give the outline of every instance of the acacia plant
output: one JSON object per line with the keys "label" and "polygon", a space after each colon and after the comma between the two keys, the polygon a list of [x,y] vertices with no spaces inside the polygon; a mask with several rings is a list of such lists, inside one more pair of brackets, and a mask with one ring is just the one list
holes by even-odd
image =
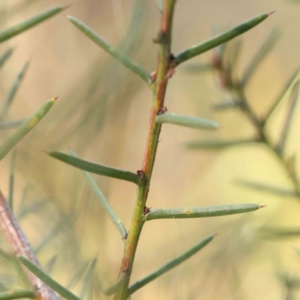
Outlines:
{"label": "acacia plant", "polygon": [[[149,208],[148,198],[151,181],[158,145],[160,132],[164,123],[166,123],[204,130],[215,130],[219,127],[216,122],[198,117],[185,116],[168,112],[165,104],[168,82],[174,74],[177,67],[188,60],[227,42],[253,28],[267,18],[271,13],[261,14],[233,28],[185,50],[178,54],[172,53],[172,29],[176,0],[158,1],[161,17],[160,27],[157,35],[153,40],[158,49],[156,70],[151,74],[101,37],[84,23],[74,17],[67,16],[70,21],[90,39],[101,48],[137,75],[147,84],[153,95],[148,136],[144,157],[141,168],[137,172],[125,171],[78,158],[74,151],[69,154],[58,152],[49,152],[49,155],[84,171],[84,175],[97,195],[101,203],[119,232],[124,244],[124,250],[117,282],[106,290],[106,295],[113,295],[115,300],[126,300],[136,291],[186,260],[205,246],[213,239],[214,235],[209,236],[201,240],[198,244],[146,277],[134,283],[129,283],[134,264],[134,260],[140,236],[145,222],[157,219],[195,218],[219,216],[249,212],[263,207],[256,204],[246,204],[198,207],[168,208]],[[32,290],[10,292],[2,296],[2,299],[11,299],[25,297],[43,299],[56,299],[55,291],[67,299],[80,299],[75,295],[52,279],[42,269],[32,249],[17,223],[2,194],[1,198],[1,221],[7,240],[11,245],[23,266],[31,283]],[[110,206],[103,193],[90,176],[89,172],[131,182],[137,186],[136,200],[132,215],[132,221],[128,230]],[[17,132],[17,138],[10,138],[10,148],[2,146],[3,156],[20,140],[20,132],[27,132],[24,128],[26,121]],[[0,33],[0,40],[6,40],[6,35]],[[55,101],[50,99],[51,104]]]}

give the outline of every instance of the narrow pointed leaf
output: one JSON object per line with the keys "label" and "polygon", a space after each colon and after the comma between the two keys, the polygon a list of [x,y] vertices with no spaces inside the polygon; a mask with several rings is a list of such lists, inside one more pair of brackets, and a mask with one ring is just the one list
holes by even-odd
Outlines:
{"label": "narrow pointed leaf", "polygon": [[84,263],[86,264],[82,264],[75,273],[73,277],[72,277],[70,281],[66,286],[67,289],[69,289],[78,283],[78,282],[83,276],[85,272],[89,265],[89,264]]}
{"label": "narrow pointed leaf", "polygon": [[[110,206],[106,199],[104,195],[93,179],[88,172],[83,172],[84,177],[85,177],[97,196],[97,197],[107,213],[113,223],[120,233],[123,240],[124,239],[125,239],[127,235],[127,231],[121,220],[118,217]],[[74,155],[76,155],[74,151],[70,150],[72,156],[77,157]]]}
{"label": "narrow pointed leaf", "polygon": [[205,52],[213,48],[231,40],[232,39],[242,34],[251,29],[260,23],[267,18],[271,14],[261,14],[243,23],[238,26],[233,28],[210,39],[194,46],[180,53],[175,57],[174,62],[176,66],[185,61]]}
{"label": "narrow pointed leaf", "polygon": [[263,233],[264,238],[272,239],[291,238],[297,237],[298,239],[300,236],[300,228],[262,228],[261,231],[262,235]]}
{"label": "narrow pointed leaf", "polygon": [[1,109],[0,114],[0,120],[1,122],[3,118],[5,118],[11,105],[20,86],[22,82],[27,70],[29,65],[29,61],[25,63],[17,77],[10,91],[4,104]]}
{"label": "narrow pointed leaf", "polygon": [[211,242],[214,237],[214,235],[210,236],[209,236],[181,255],[171,261],[154,272],[146,277],[138,281],[129,287],[129,293],[132,294],[144,286],[157,278],[180,264],[195,254],[210,242]]}
{"label": "narrow pointed leaf", "polygon": [[93,274],[97,261],[97,260],[95,257],[90,263],[87,270],[84,280],[80,295],[80,299],[81,298],[83,299],[91,284],[91,278]]}
{"label": "narrow pointed leaf", "polygon": [[297,81],[299,80],[300,76],[299,68],[297,68],[297,69],[287,81],[278,97],[277,98],[266,114],[265,119],[264,117],[265,122],[269,120],[278,106],[280,102],[284,99],[286,95]]}
{"label": "narrow pointed leaf", "polygon": [[213,105],[212,108],[214,111],[226,111],[230,109],[238,108],[242,105],[236,101],[226,101],[225,103],[225,101],[217,104],[215,104]]}
{"label": "narrow pointed leaf", "polygon": [[241,179],[237,179],[239,180],[235,180],[235,183],[243,187],[245,187],[259,192],[263,192],[273,194],[278,196],[297,197],[297,195],[295,191],[283,188],[276,185],[272,185],[268,183],[255,182],[247,180]]}
{"label": "narrow pointed leaf", "polygon": [[76,219],[76,216],[73,214],[71,214],[66,217],[65,217],[49,232],[35,249],[35,253],[37,254],[48,245],[51,241],[53,239],[60,233],[61,233],[64,227],[68,225],[70,225],[74,223]]}
{"label": "narrow pointed leaf", "polygon": [[256,54],[251,62],[250,62],[248,67],[245,72],[243,79],[243,83],[248,83],[256,70],[260,65],[261,63],[273,48],[280,36],[280,33],[278,29],[274,29],[269,35],[264,42],[259,50]]}
{"label": "narrow pointed leaf", "polygon": [[47,113],[51,108],[55,102],[57,98],[52,98],[45,103],[30,117],[11,135],[8,137],[0,147],[0,160],[2,160],[10,150],[14,148],[16,144],[20,142],[38,123]]}
{"label": "narrow pointed leaf", "polygon": [[92,29],[85,24],[81,21],[76,18],[71,16],[67,16],[70,21],[81,31],[89,38],[100,47],[117,60],[136,74],[141,78],[148,84],[152,83],[151,76],[145,69],[130,59],[120,52],[120,51],[110,44],[100,36]]}
{"label": "narrow pointed leaf", "polygon": [[195,218],[212,217],[229,215],[250,212],[261,208],[261,206],[254,204],[234,204],[230,205],[210,206],[195,207],[175,208],[171,208],[153,209],[149,213],[145,215],[144,220],[147,221],[157,219],[166,219],[189,218]]}
{"label": "narrow pointed leaf", "polygon": [[53,255],[55,256],[52,256],[45,266],[44,269],[45,273],[49,275],[51,274],[53,269],[58,257],[58,255]]}
{"label": "narrow pointed leaf", "polygon": [[11,156],[10,165],[10,173],[9,186],[9,190],[8,203],[11,210],[12,212],[13,210],[13,203],[14,185],[14,173],[15,167],[16,153],[16,149],[12,152]]}
{"label": "narrow pointed leaf", "polygon": [[24,118],[23,120],[11,121],[1,122],[0,125],[0,130],[12,129],[18,127],[23,124],[26,120]]}
{"label": "narrow pointed leaf", "polygon": [[289,135],[291,126],[292,124],[293,118],[295,114],[296,110],[296,105],[299,99],[299,82],[296,89],[296,86],[294,89],[294,96],[293,94],[290,102],[290,106],[286,116],[285,119],[280,137],[277,148],[281,153],[283,152]]}
{"label": "narrow pointed leaf", "polygon": [[206,119],[194,117],[179,115],[172,113],[165,113],[160,115],[156,116],[156,122],[159,123],[168,123],[181,126],[200,129],[218,129],[219,127],[218,123],[214,121]]}
{"label": "narrow pointed leaf", "polygon": [[13,48],[9,48],[0,58],[0,68],[2,68],[2,67],[8,59],[9,59],[12,54],[14,50]]}
{"label": "narrow pointed leaf", "polygon": [[28,298],[36,299],[36,297],[37,297],[33,291],[27,290],[14,290],[16,291],[11,291],[5,292],[0,294],[0,300],[21,299]]}
{"label": "narrow pointed leaf", "polygon": [[56,292],[63,297],[68,300],[80,300],[80,298],[75,295],[61,285],[50,277],[39,268],[37,267],[24,257],[20,256],[18,256],[19,259],[24,266],[29,270],[37,277]]}
{"label": "narrow pointed leaf", "polygon": [[87,300],[93,300],[93,283],[91,282],[88,287]]}
{"label": "narrow pointed leaf", "polygon": [[225,148],[236,146],[245,146],[250,145],[259,142],[254,139],[240,139],[242,140],[228,141],[223,141],[219,140],[213,141],[215,140],[209,141],[193,141],[186,143],[186,147],[189,149],[193,149],[198,150],[196,149],[207,150],[221,150]]}
{"label": "narrow pointed leaf", "polygon": [[40,13],[16,25],[1,32],[0,33],[0,43],[5,41],[35,26],[49,18],[60,12],[66,8],[64,7],[55,7]]}
{"label": "narrow pointed leaf", "polygon": [[90,175],[89,173],[85,172],[83,172],[84,175],[88,182],[91,186],[97,196],[97,197],[106,211],[112,221],[120,233],[123,240],[124,239],[125,239],[127,235],[127,231],[121,220],[118,217],[108,203],[104,195]]}
{"label": "narrow pointed leaf", "polygon": [[18,215],[17,218],[19,222],[25,217],[30,214],[38,211],[44,207],[47,203],[46,201],[42,200],[37,202],[36,202],[29,205],[22,209]]}
{"label": "narrow pointed leaf", "polygon": [[242,46],[242,40],[240,39],[236,39],[238,40],[231,41],[232,45],[230,48],[230,52],[228,56],[230,56],[225,60],[224,64],[225,63],[228,69],[228,73],[230,74],[234,74],[237,70],[237,68],[241,52]]}
{"label": "narrow pointed leaf", "polygon": [[85,171],[96,174],[128,181],[135,183],[139,183],[140,179],[140,177],[135,173],[114,168],[84,160],[74,156],[59,152],[58,152],[52,151],[54,152],[47,152],[50,156],[55,158],[68,164]]}

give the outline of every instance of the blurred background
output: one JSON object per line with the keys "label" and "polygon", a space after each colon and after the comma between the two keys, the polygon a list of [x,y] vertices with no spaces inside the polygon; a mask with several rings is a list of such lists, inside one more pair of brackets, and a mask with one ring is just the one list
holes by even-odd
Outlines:
{"label": "blurred background", "polygon": [[[18,145],[17,150],[14,196],[15,202],[15,214],[33,246],[42,265],[50,268],[53,277],[82,297],[87,297],[91,290],[95,299],[108,299],[100,293],[116,280],[122,256],[123,242],[79,170],[51,158],[44,152],[51,150],[67,152],[70,146],[81,158],[135,172],[141,167],[148,130],[148,122],[151,104],[151,92],[141,80],[95,45],[68,21],[63,13],[0,45],[0,55],[12,46],[14,53],[0,72],[0,96],[3,102],[22,65],[30,58],[30,65],[25,78],[10,110],[8,120],[27,118],[48,98],[59,96],[57,104],[36,128]],[[297,198],[257,192],[237,185],[236,180],[240,178],[292,189],[289,178],[271,153],[262,146],[234,147],[219,151],[192,151],[186,149],[185,143],[191,140],[228,139],[251,137],[255,131],[240,111],[213,112],[211,106],[226,97],[214,72],[189,72],[187,67],[210,61],[213,55],[211,51],[178,67],[169,85],[166,102],[169,111],[217,120],[222,126],[217,132],[201,131],[168,125],[163,128],[147,206],[154,208],[243,203],[257,203],[268,207],[250,214],[201,219],[179,220],[157,220],[146,224],[140,240],[132,277],[132,283],[145,276],[189,248],[209,234],[219,233],[213,242],[185,263],[135,293],[131,299],[296,299],[300,264],[299,252],[300,244],[298,238],[265,239],[261,233],[261,227],[266,226],[300,228],[299,220],[300,206]],[[173,36],[173,50],[175,54],[213,35],[262,13],[276,10],[275,14],[240,38],[244,44],[237,72],[241,75],[271,30],[278,27],[282,37],[264,61],[247,87],[246,93],[255,112],[262,116],[273,102],[288,78],[299,65],[299,50],[300,2],[279,0],[232,0],[228,1],[178,0],[175,14]],[[160,14],[155,1],[125,0],[48,1],[40,0],[0,0],[0,25],[2,30],[52,6],[73,4],[65,12],[80,19],[150,72],[155,71],[157,46],[151,43],[159,28]],[[92,175],[127,228],[130,224],[135,198],[135,186],[129,183]],[[22,281],[12,263],[3,256],[0,260],[1,270],[0,285],[22,287]],[[296,113],[287,148],[287,154],[295,153],[300,147],[298,128],[300,123]],[[8,155],[1,163],[0,172],[1,183],[0,187],[4,194],[8,195],[10,159]],[[276,136],[283,120],[280,108],[269,127],[272,136]],[[0,137],[3,141],[11,131],[0,130]],[[87,272],[94,259],[98,260],[93,272]],[[1,250],[9,249],[1,236]]]}

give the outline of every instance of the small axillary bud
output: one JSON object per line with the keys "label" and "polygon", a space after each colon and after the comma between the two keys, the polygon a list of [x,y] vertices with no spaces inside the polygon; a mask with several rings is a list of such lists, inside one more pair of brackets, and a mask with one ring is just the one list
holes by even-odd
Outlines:
{"label": "small axillary bud", "polygon": [[140,178],[143,179],[145,178],[145,172],[142,170],[138,170],[137,173]]}
{"label": "small axillary bud", "polygon": [[166,44],[168,42],[168,38],[167,33],[163,31],[159,31],[156,37],[154,38],[153,39],[153,43],[158,44]]}
{"label": "small axillary bud", "polygon": [[167,107],[163,106],[160,110],[157,111],[156,115],[161,115],[165,113],[166,111],[167,113]]}
{"label": "small axillary bud", "polygon": [[151,73],[151,80],[153,84],[155,82],[157,77],[157,73],[155,71]]}
{"label": "small axillary bud", "polygon": [[125,241],[128,237],[128,231],[125,235],[126,236],[121,237],[123,238],[121,239]]}
{"label": "small axillary bud", "polygon": [[146,206],[144,208],[144,215],[145,215],[151,212],[151,208]]}

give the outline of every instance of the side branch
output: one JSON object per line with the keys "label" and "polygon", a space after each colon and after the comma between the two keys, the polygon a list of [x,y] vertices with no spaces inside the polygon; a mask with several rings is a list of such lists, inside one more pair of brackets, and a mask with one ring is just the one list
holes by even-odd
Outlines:
{"label": "side branch", "polygon": [[[0,225],[3,231],[5,238],[8,243],[12,248],[15,255],[20,255],[25,257],[40,269],[41,267],[35,255],[33,250],[28,241],[25,235],[18,224],[9,207],[2,193],[0,191]],[[45,300],[58,300],[58,298],[54,292],[39,279],[25,268],[23,268],[33,288],[37,290],[36,294],[38,299]]]}

